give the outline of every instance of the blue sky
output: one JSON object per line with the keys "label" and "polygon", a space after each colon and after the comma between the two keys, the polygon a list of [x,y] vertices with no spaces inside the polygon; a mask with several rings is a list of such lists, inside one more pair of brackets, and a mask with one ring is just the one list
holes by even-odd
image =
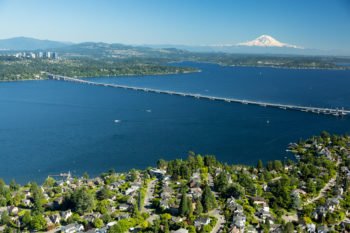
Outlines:
{"label": "blue sky", "polygon": [[45,39],[76,42],[91,41],[99,41],[130,44],[185,44],[189,45],[238,43],[254,39],[263,34],[271,35],[281,42],[295,44],[307,48],[330,49],[341,49],[350,50],[350,0],[221,0],[116,0],[112,1],[106,0],[33,0],[29,1],[21,0],[0,0],[0,38],[23,36]]}

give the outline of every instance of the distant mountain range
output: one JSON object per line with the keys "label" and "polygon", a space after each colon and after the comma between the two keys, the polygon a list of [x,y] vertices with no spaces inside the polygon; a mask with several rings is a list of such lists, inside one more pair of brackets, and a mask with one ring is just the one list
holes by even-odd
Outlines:
{"label": "distant mountain range", "polygon": [[243,54],[260,54],[271,55],[275,54],[280,55],[333,55],[348,56],[350,55],[350,51],[336,50],[324,50],[303,48],[299,46],[280,42],[272,37],[267,35],[262,35],[254,40],[235,44],[219,44],[197,45],[179,45],[169,44],[153,45],[147,44],[142,46],[138,45],[133,46],[115,43],[111,44],[100,42],[87,42],[76,44],[68,42],[62,42],[47,40],[41,40],[32,38],[20,37],[5,39],[0,39],[0,50],[22,51],[54,49],[57,52],[65,54],[93,55],[115,57],[126,57],[137,56],[135,57],[154,55],[158,56],[167,54],[167,56],[172,55],[176,56],[176,54],[190,52],[217,52]]}
{"label": "distant mountain range", "polygon": [[22,37],[14,37],[16,38],[4,39],[0,39],[0,50],[36,50],[45,49],[58,48],[65,47],[72,44],[73,43],[67,42],[60,42],[48,40],[41,40],[32,38]]}

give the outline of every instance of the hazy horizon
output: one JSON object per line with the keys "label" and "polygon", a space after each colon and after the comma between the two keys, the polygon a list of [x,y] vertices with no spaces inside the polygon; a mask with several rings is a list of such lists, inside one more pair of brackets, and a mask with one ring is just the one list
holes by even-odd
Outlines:
{"label": "hazy horizon", "polygon": [[177,45],[188,45],[235,44],[253,40],[259,36],[266,34],[271,36],[284,43],[296,45],[305,48],[328,50],[333,49],[350,51],[350,4],[347,0],[327,1],[300,1],[281,2],[274,0],[266,2],[258,1],[222,1],[218,2],[202,1],[128,1],[99,2],[78,0],[72,2],[65,0],[57,2],[50,2],[39,0],[29,2],[20,0],[0,0],[0,20],[7,23],[0,25],[1,34],[0,38],[4,39],[23,36],[38,39],[77,43],[84,42],[95,42],[118,43],[136,45],[168,44]]}

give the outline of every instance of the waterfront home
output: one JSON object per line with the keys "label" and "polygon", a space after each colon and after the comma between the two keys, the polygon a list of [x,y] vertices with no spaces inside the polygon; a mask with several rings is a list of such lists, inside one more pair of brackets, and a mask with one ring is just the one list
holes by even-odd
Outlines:
{"label": "waterfront home", "polygon": [[156,169],[152,169],[148,172],[153,176],[154,176],[158,179],[162,179],[163,177],[166,173],[166,171],[164,170]]}

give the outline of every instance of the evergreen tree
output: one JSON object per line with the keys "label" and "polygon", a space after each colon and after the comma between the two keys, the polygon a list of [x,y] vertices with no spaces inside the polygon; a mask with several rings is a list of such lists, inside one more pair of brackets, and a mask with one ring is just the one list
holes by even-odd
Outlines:
{"label": "evergreen tree", "polygon": [[13,191],[19,190],[17,189],[19,188],[14,179],[12,179],[9,185],[10,190]]}
{"label": "evergreen tree", "polygon": [[109,188],[107,187],[109,186],[104,185],[106,186],[101,187],[103,188],[99,190],[96,194],[97,199],[101,201],[102,200],[109,199],[111,196],[111,192]]}
{"label": "evergreen tree", "polygon": [[283,232],[286,233],[294,233],[294,226],[292,222],[288,222],[284,228]]}
{"label": "evergreen tree", "polygon": [[165,220],[164,227],[164,233],[170,233],[168,220]]}
{"label": "evergreen tree", "polygon": [[188,205],[188,198],[186,196],[185,192],[182,192],[182,195],[179,208],[179,212],[180,216],[187,216],[188,212],[189,212]]}
{"label": "evergreen tree", "polygon": [[196,203],[196,207],[195,212],[194,212],[196,216],[197,216],[201,215],[203,211],[203,207],[199,199],[198,201],[197,199]]}
{"label": "evergreen tree", "polygon": [[261,160],[259,160],[257,164],[257,168],[260,172],[262,170],[263,166],[263,164]]}
{"label": "evergreen tree", "polygon": [[159,233],[160,227],[160,220],[159,219],[155,219],[154,222],[153,232],[155,233]]}
{"label": "evergreen tree", "polygon": [[191,171],[189,167],[185,164],[182,164],[180,170],[180,174],[182,178],[187,180],[188,179],[191,177]]}
{"label": "evergreen tree", "polygon": [[214,195],[211,190],[207,183],[205,185],[204,190],[202,196],[202,200],[201,200],[203,208],[203,212],[206,213],[216,207],[216,201]]}
{"label": "evergreen tree", "polygon": [[163,159],[159,159],[157,162],[157,168],[161,169],[166,166],[166,161]]}
{"label": "evergreen tree", "polygon": [[84,171],[83,178],[87,180],[88,178],[89,180],[89,176],[87,172],[85,172]]}
{"label": "evergreen tree", "polygon": [[137,179],[137,176],[135,168],[134,170],[133,168],[130,172],[130,181],[133,182]]}
{"label": "evergreen tree", "polygon": [[41,215],[44,211],[40,197],[37,195],[38,196],[33,196],[33,201],[32,214],[35,215]]}
{"label": "evergreen tree", "polygon": [[195,158],[196,159],[196,163],[197,167],[196,165],[197,168],[202,168],[204,166],[203,157],[202,156],[198,154]]}
{"label": "evergreen tree", "polygon": [[222,191],[226,189],[228,185],[228,181],[227,176],[225,171],[221,172],[215,179],[214,182],[214,186],[215,190],[216,190],[221,193]]}

